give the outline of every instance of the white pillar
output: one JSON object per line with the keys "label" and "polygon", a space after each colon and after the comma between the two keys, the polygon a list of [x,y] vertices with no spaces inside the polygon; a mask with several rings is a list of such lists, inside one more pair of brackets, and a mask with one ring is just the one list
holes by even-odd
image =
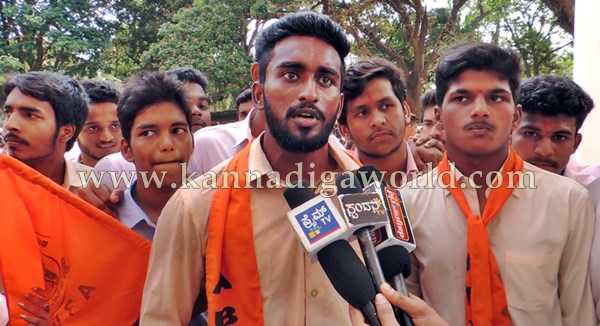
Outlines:
{"label": "white pillar", "polygon": [[600,163],[600,19],[597,18],[600,11],[600,1],[596,0],[575,0],[574,53],[574,81],[590,94],[595,103],[595,107],[586,119],[582,128],[580,131],[583,136],[582,142],[575,156],[582,161],[591,164],[596,164]]}

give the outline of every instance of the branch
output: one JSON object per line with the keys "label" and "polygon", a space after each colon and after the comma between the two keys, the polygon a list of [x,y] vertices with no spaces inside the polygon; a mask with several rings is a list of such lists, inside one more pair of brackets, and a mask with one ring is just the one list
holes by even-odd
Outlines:
{"label": "branch", "polygon": [[439,51],[440,46],[444,39],[453,34],[456,29],[456,24],[458,19],[458,15],[463,6],[466,4],[467,0],[453,0],[453,6],[451,9],[451,13],[450,17],[448,21],[442,30],[440,34],[433,44],[432,48],[434,49],[430,54],[426,61],[424,66],[427,70],[441,55]]}
{"label": "branch", "polygon": [[375,46],[389,57],[404,71],[408,71],[404,58],[401,56],[394,50],[381,41],[378,37],[378,33],[376,33],[372,30],[367,27],[362,25],[356,18],[355,24],[359,30],[363,32]]}

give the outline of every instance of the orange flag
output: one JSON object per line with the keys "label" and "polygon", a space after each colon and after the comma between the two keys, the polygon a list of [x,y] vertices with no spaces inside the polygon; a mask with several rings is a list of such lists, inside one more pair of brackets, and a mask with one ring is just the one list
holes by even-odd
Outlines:
{"label": "orange flag", "polygon": [[0,155],[0,272],[8,303],[11,325],[26,325],[19,315],[25,313],[17,304],[23,300],[26,293],[32,293],[32,287],[45,288],[48,295],[47,299],[50,305],[51,325],[132,325],[139,315],[143,288],[149,259],[150,243],[123,225],[119,221],[90,205],[23,163],[6,155]]}

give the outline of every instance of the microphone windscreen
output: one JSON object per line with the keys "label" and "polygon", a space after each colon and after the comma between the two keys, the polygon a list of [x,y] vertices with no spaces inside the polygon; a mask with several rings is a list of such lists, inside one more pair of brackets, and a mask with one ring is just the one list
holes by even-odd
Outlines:
{"label": "microphone windscreen", "polygon": [[360,181],[353,172],[347,171],[339,174],[336,180],[337,194],[340,195],[353,194],[358,193],[362,193],[362,189]]}
{"label": "microphone windscreen", "polygon": [[299,206],[315,197],[313,190],[311,190],[306,182],[302,181],[302,182],[291,186],[287,188],[284,192],[284,197],[290,207],[290,209],[294,209]]}
{"label": "microphone windscreen", "polygon": [[402,274],[404,278],[408,278],[411,273],[411,264],[410,255],[407,249],[399,245],[393,245],[384,248],[378,251],[378,256],[385,278],[389,280],[396,275]]}
{"label": "microphone windscreen", "polygon": [[363,181],[372,181],[379,180],[379,181],[383,180],[383,176],[382,172],[373,166],[371,165],[362,165],[357,171],[358,178],[360,183],[361,188],[365,188],[370,184],[363,184]]}
{"label": "microphone windscreen", "polygon": [[362,308],[374,299],[376,292],[374,284],[370,274],[348,242],[344,240],[338,240],[323,248],[318,254],[318,258],[321,265],[335,289],[349,304],[357,308]]}

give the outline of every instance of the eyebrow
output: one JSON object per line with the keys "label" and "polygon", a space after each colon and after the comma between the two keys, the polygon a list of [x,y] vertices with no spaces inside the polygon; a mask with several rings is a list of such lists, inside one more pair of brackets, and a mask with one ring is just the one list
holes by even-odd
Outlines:
{"label": "eyebrow", "polygon": [[[486,92],[494,94],[504,93],[509,94],[511,92],[503,88],[494,88],[496,89],[487,90]],[[465,89],[457,89],[451,92],[452,93],[465,94],[469,94],[473,93],[473,91]]]}
{"label": "eyebrow", "polygon": [[[285,61],[287,62],[282,62],[275,66],[276,69],[287,68],[293,69],[300,70],[306,69],[306,67],[303,63],[292,61]],[[321,66],[318,69],[318,73],[325,74],[329,74],[335,76],[340,76],[340,73],[335,69],[329,67]]]}
{"label": "eyebrow", "polygon": [[15,108],[14,109],[12,105],[6,105],[6,103],[3,107],[3,109],[12,109],[21,110],[33,113],[42,113],[42,111],[34,107],[20,106],[20,107],[18,106]]}
{"label": "eyebrow", "polygon": [[[529,124],[522,126],[521,129],[530,129],[536,131],[542,131],[541,129],[536,127]],[[571,131],[563,129],[563,130],[554,131],[553,134],[563,134],[574,135]]]}

